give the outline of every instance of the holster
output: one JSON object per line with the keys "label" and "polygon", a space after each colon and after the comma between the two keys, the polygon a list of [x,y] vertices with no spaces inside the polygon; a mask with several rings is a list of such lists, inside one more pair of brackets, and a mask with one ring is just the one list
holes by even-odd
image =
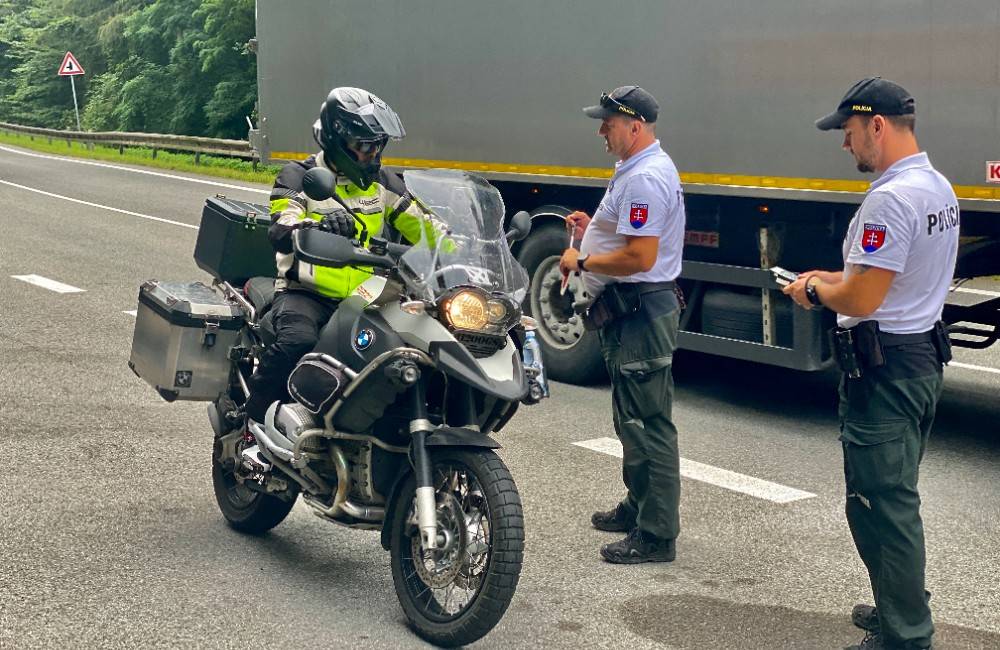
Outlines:
{"label": "holster", "polygon": [[633,283],[616,283],[606,286],[601,294],[590,307],[584,317],[584,324],[586,330],[598,330],[614,320],[638,311],[642,306],[642,293],[640,287]]}
{"label": "holster", "polygon": [[851,378],[860,378],[865,370],[875,368],[885,365],[885,357],[880,339],[878,321],[865,321],[849,329],[836,328],[833,332],[832,345],[838,367]]}

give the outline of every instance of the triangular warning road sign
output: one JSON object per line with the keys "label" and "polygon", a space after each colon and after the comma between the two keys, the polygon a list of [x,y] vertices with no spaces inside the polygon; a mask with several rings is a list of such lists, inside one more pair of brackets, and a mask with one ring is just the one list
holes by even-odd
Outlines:
{"label": "triangular warning road sign", "polygon": [[67,51],[58,72],[58,76],[66,76],[81,75],[85,74],[84,70],[71,52]]}

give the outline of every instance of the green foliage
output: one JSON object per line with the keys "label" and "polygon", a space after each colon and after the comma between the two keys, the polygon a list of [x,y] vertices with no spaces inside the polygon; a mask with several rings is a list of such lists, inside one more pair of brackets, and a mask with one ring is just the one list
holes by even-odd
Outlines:
{"label": "green foliage", "polygon": [[0,120],[51,128],[75,128],[70,81],[55,74],[66,50],[71,49],[88,74],[74,78],[84,129],[156,132],[240,139],[247,137],[245,116],[252,114],[256,100],[256,61],[245,45],[254,34],[254,0],[0,0]]}

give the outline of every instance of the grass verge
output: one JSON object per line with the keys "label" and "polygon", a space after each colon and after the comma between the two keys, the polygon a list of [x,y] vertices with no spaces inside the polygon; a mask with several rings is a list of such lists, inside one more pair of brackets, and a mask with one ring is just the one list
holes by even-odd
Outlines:
{"label": "grass verge", "polygon": [[89,146],[82,143],[0,130],[0,143],[7,144],[46,153],[171,170],[194,173],[241,181],[272,185],[281,165],[258,165],[255,171],[251,162],[235,158],[201,155],[197,164],[194,154],[156,150],[155,159],[151,148],[125,148],[122,154],[118,148],[95,145]]}

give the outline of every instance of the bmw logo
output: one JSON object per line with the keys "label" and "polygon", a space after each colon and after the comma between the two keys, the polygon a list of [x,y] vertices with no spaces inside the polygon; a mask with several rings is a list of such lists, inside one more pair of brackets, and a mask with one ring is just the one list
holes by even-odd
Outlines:
{"label": "bmw logo", "polygon": [[355,337],[354,344],[357,350],[363,351],[371,346],[375,339],[375,333],[370,329],[366,328],[359,330]]}

